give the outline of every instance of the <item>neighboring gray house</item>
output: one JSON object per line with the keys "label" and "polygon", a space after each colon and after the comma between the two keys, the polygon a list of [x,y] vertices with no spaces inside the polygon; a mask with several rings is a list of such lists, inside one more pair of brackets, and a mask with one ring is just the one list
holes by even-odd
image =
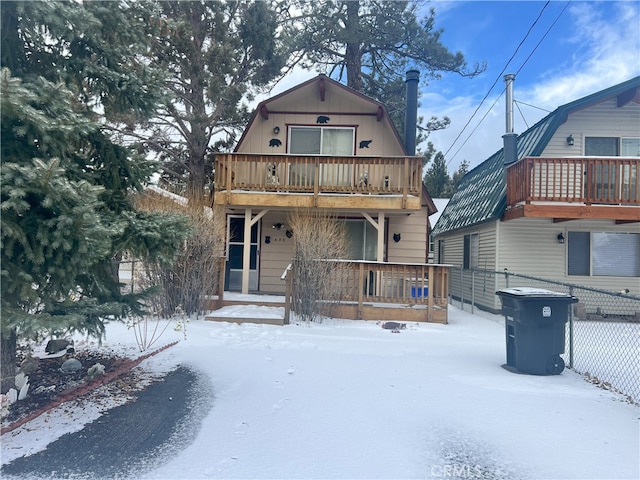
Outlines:
{"label": "neighboring gray house", "polygon": [[[562,106],[517,137],[515,159],[506,161],[503,148],[465,175],[433,230],[436,249],[436,262],[457,265],[465,269],[505,270],[613,291],[628,289],[632,295],[640,294],[640,76]],[[501,308],[495,290],[502,287],[494,276],[487,276],[489,284],[476,293],[476,303],[493,311]]]}
{"label": "neighboring gray house", "polygon": [[[434,226],[437,222],[449,201],[449,198],[433,198],[432,200],[435,206],[436,211],[430,214],[428,219],[429,223],[429,231],[431,232]],[[435,250],[435,245],[432,233],[429,236],[429,248],[428,259],[429,263],[434,263],[436,259]]]}

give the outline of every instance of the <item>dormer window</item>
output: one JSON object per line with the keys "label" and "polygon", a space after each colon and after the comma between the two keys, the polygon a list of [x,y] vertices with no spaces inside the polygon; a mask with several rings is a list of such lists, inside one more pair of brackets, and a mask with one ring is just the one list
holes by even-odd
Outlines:
{"label": "dormer window", "polygon": [[352,127],[321,127],[293,126],[289,128],[289,138],[288,153],[302,155],[319,155],[350,156],[354,154],[354,145],[355,129]]}

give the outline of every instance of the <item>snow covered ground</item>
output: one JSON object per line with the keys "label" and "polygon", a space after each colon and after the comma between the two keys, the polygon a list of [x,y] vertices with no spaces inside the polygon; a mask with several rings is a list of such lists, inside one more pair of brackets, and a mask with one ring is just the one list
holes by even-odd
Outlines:
{"label": "snow covered ground", "polygon": [[[213,407],[203,421],[195,441],[148,470],[137,473],[136,478],[163,479],[234,478],[397,478],[565,479],[640,479],[639,407],[626,403],[622,396],[597,388],[569,369],[559,376],[532,376],[511,373],[500,367],[505,362],[504,327],[500,316],[470,314],[450,306],[450,325],[408,324],[407,329],[395,334],[374,322],[325,319],[321,324],[280,326],[207,322],[195,319],[187,324],[186,335],[169,328],[159,345],[180,339],[179,344],[145,361],[142,366],[161,374],[182,363],[209,376],[213,389]],[[2,462],[44,447],[46,443],[96,417],[100,412],[73,412],[73,422],[60,422],[65,414],[57,410],[2,437]],[[109,326],[104,346],[131,353],[136,343],[131,330],[116,324]],[[261,307],[250,312],[252,316],[280,314],[278,307]]]}

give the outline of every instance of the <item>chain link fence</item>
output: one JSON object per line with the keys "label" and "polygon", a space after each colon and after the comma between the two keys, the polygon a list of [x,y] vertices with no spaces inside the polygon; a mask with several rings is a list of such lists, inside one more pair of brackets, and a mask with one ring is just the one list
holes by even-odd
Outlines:
{"label": "chain link fence", "polygon": [[501,272],[479,269],[469,270],[453,266],[450,276],[450,303],[473,313],[477,308],[497,314],[501,314],[501,304],[495,292],[500,289],[518,287],[540,288],[575,296],[579,301],[570,308],[567,327],[564,359],[568,367],[583,375],[587,380],[602,387],[622,394],[633,403],[640,404],[640,297],[623,292],[614,292],[505,271]]}

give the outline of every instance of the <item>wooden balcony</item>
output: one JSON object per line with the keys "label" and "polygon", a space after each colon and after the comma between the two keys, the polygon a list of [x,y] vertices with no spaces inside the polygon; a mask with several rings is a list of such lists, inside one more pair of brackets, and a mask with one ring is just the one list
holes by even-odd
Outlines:
{"label": "wooden balcony", "polygon": [[559,158],[527,157],[507,167],[507,210],[504,217],[505,220],[521,217],[540,217],[553,218],[559,221],[574,219],[612,219],[619,223],[640,221],[640,159],[624,157],[575,157]]}
{"label": "wooden balcony", "polygon": [[232,206],[290,207],[339,209],[420,210],[422,202],[422,159],[417,157],[311,156],[232,153],[215,155],[215,204]]}

